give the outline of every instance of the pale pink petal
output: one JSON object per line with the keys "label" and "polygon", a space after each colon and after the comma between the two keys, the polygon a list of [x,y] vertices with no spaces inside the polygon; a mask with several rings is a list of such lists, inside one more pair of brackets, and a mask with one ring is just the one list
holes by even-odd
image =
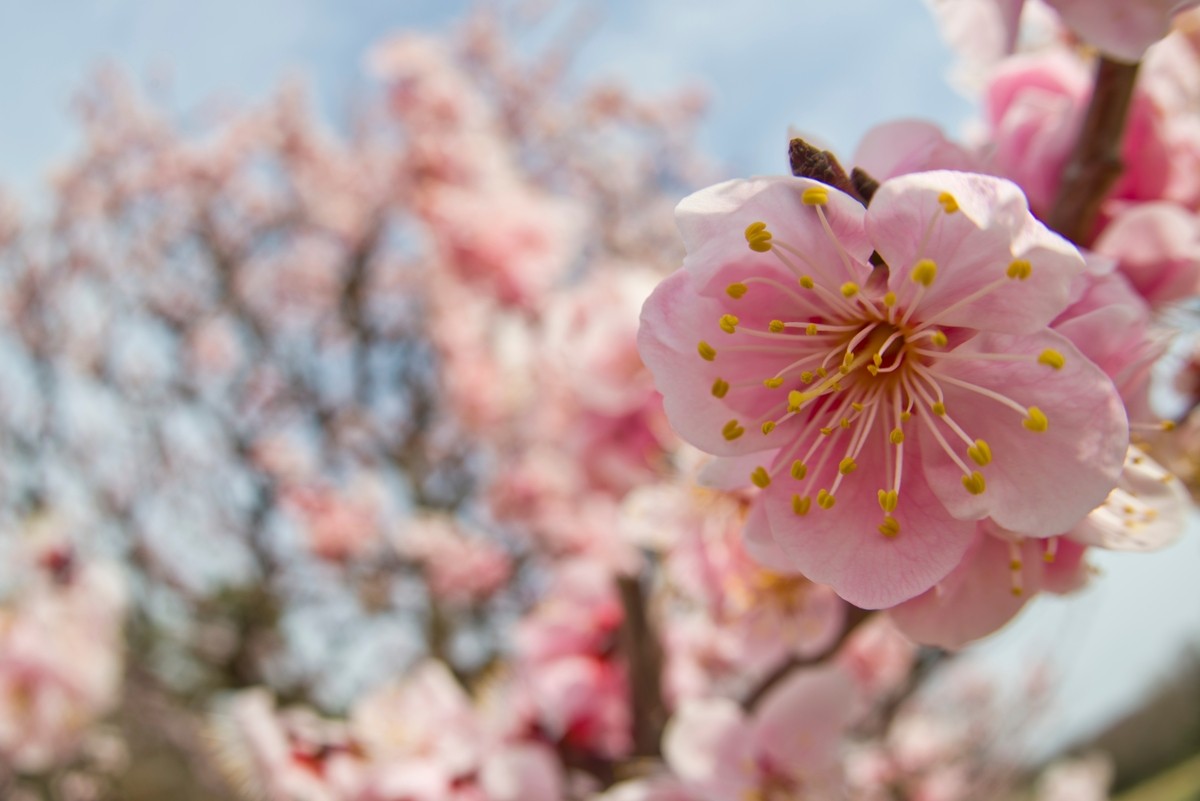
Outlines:
{"label": "pale pink petal", "polygon": [[885,122],[868,130],[859,144],[854,157],[854,165],[864,170],[873,178],[880,181],[906,174],[939,169],[971,171],[979,171],[981,167],[980,159],[959,145],[949,140],[937,125],[917,118]]}
{"label": "pale pink petal", "polygon": [[[899,177],[882,185],[872,201],[866,220],[868,233],[890,269],[888,285],[902,302],[918,302],[918,319],[944,326],[957,326],[1025,334],[1046,326],[1067,304],[1072,279],[1085,268],[1077,249],[1030,216],[1022,191],[1009,181],[982,175],[948,172],[930,172]],[[914,266],[922,259],[931,259],[937,266],[936,277],[920,296],[911,275]],[[1028,261],[1033,269],[1026,281],[1007,278],[1008,267],[1017,259]],[[948,214],[938,200],[948,193],[957,204],[957,211]]]}
{"label": "pale pink petal", "polygon": [[732,700],[721,698],[686,700],[666,724],[662,742],[664,758],[673,772],[685,782],[701,787],[718,797],[737,797],[738,792],[746,787],[751,776],[745,772],[744,765],[753,753],[752,730],[739,705]]}
{"label": "pale pink petal", "polygon": [[546,746],[532,743],[522,743],[508,746],[486,757],[480,772],[480,781],[489,801],[561,801],[564,795],[562,769],[559,758]]}
{"label": "pale pink petal", "polygon": [[[763,392],[748,393],[731,388],[723,398],[714,397],[713,385],[719,379],[732,385],[746,381],[761,389],[761,381],[775,373],[780,361],[778,356],[723,351],[728,336],[717,324],[724,310],[717,301],[703,298],[697,294],[696,279],[685,270],[678,270],[658,286],[643,308],[638,339],[639,352],[655,378],[655,385],[663,395],[667,417],[680,436],[704,450],[719,455],[734,455],[769,449],[774,446],[762,436],[756,421],[770,409],[776,399]],[[722,434],[730,420],[737,421],[744,431],[733,440]],[[701,341],[708,343],[716,352],[715,358],[706,361],[697,350]]]}
{"label": "pale pink petal", "polygon": [[763,697],[755,712],[753,724],[753,736],[757,751],[767,757],[771,766],[798,778],[835,771],[844,733],[850,722],[856,694],[855,685],[847,672],[837,664],[796,670]]}
{"label": "pale pink petal", "polygon": [[[867,262],[873,248],[863,234],[862,219],[864,212],[862,205],[845,194],[812,180],[778,176],[729,181],[701,190],[684,199],[676,208],[676,218],[688,253],[683,266],[696,275],[705,287],[719,269],[731,264],[769,265],[773,268],[780,263],[775,253],[757,253],[749,250],[744,230],[754,222],[764,222],[777,240],[804,252],[804,257],[792,257],[816,280],[838,286],[846,280],[864,281],[872,270]],[[812,186],[827,190],[828,201],[823,209],[837,242],[825,231],[818,216],[802,203],[803,192]],[[762,272],[760,267],[745,270],[746,276]]]}
{"label": "pale pink petal", "polygon": [[[891,486],[891,476],[885,473],[887,458],[882,448],[891,447],[882,431],[879,436],[870,437],[854,472],[844,477],[835,494],[835,506],[827,510],[819,507],[815,499],[819,489],[831,489],[838,476],[838,464],[832,460],[820,470],[811,470],[802,481],[795,481],[786,470],[764,492],[767,511],[777,550],[770,551],[751,541],[748,545],[755,557],[769,555],[785,557],[782,564],[763,563],[770,569],[799,572],[816,582],[830,585],[842,598],[865,609],[887,608],[926,590],[956,566],[967,546],[973,523],[950,518],[930,488],[920,467],[919,445],[914,439],[905,443],[905,465],[898,505],[892,514],[900,526],[898,536],[887,537],[878,530],[886,517],[879,504],[878,491]],[[808,513],[798,517],[793,506],[793,494],[802,494],[812,499]]]}
{"label": "pale pink petal", "polygon": [[888,611],[889,616],[900,631],[919,643],[954,649],[995,632],[1007,623],[1041,590],[1065,594],[1085,584],[1088,572],[1081,559],[1084,549],[1074,543],[1061,539],[1051,551],[1043,540],[1012,539],[1009,533],[995,530],[985,524],[980,526],[970,550],[960,566],[934,589]]}
{"label": "pale pink petal", "polygon": [[1196,6],[1195,0],[1047,0],[1059,13],[1067,24],[1087,42],[1115,59],[1130,62],[1138,61],[1150,45],[1167,35],[1174,15]]}
{"label": "pale pink petal", "polygon": [[[1069,530],[1107,497],[1119,477],[1128,441],[1128,426],[1123,405],[1111,380],[1061,335],[1048,331],[1023,337],[994,334],[980,334],[928,369],[944,392],[946,417],[959,425],[971,440],[983,440],[991,448],[991,462],[979,468],[968,458],[968,445],[925,409],[913,417],[919,425],[924,463],[934,492],[952,515],[967,520],[990,516],[1001,527],[1033,536],[1050,536]],[[961,482],[965,472],[937,442],[932,431],[937,430],[966,466],[983,474],[987,488],[980,494],[970,494]],[[1030,431],[1023,423],[1027,415],[979,392],[964,388],[965,384],[1006,397],[1021,409],[1038,408],[1049,422],[1045,431]],[[1034,361],[1048,349],[1064,357],[1061,370]],[[1026,355],[1029,361],[988,361],[986,354]]]}
{"label": "pale pink petal", "polygon": [[1071,538],[1082,543],[1117,551],[1151,551],[1173,543],[1182,535],[1191,506],[1190,497],[1183,483],[1137,447],[1130,446],[1118,484],[1105,502],[1090,513],[1085,520],[1070,533]]}
{"label": "pale pink petal", "polygon": [[1149,302],[1156,305],[1195,295],[1200,288],[1200,226],[1194,214],[1173,203],[1157,202],[1136,205],[1116,217],[1099,237],[1095,247],[1098,252],[1117,260],[1119,268],[1137,291]]}
{"label": "pale pink petal", "polygon": [[[994,632],[1014,617],[1033,594],[1027,589],[1014,595],[1014,575],[1010,563],[1012,559],[1008,543],[981,530],[973,534],[971,547],[960,565],[938,585],[919,596],[889,610],[889,616],[902,633],[920,643],[953,649]],[[1035,544],[1028,543],[1017,553],[1031,566],[1023,566],[1019,580],[1026,586],[1032,583],[1024,573],[1040,566],[1040,554],[1034,555]],[[1028,560],[1033,554],[1035,561]]]}

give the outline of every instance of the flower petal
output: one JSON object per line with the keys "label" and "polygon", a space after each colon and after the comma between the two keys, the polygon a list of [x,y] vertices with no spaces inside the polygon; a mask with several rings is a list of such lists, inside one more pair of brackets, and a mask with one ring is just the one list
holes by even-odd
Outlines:
{"label": "flower petal", "polygon": [[1093,510],[1069,535],[1075,541],[1116,551],[1152,551],[1172,543],[1180,537],[1185,527],[1190,498],[1183,483],[1137,447],[1131,445],[1117,486],[1102,505]]}
{"label": "flower petal", "polygon": [[[860,203],[842,192],[810,179],[777,176],[728,181],[703,189],[684,199],[676,208],[676,219],[687,250],[684,266],[707,286],[714,274],[724,265],[746,262],[774,267],[780,263],[775,254],[750,252],[744,230],[753,223],[764,222],[775,240],[799,250],[804,255],[788,254],[802,270],[824,285],[838,286],[847,281],[864,282],[872,271],[867,261],[873,249],[863,230],[864,209]],[[802,200],[804,191],[811,188],[823,189],[827,200],[821,208],[833,234],[827,233],[815,207],[805,205]]]}
{"label": "flower petal", "polygon": [[[899,524],[899,535],[889,538],[878,530],[885,517],[876,493],[891,486],[884,447],[892,447],[881,431],[878,437],[870,437],[858,460],[859,468],[842,480],[832,509],[819,508],[814,498],[818,490],[832,487],[838,473],[836,459],[797,482],[786,471],[763,492],[775,550],[768,553],[784,559],[782,565],[765,563],[770,569],[798,571],[813,581],[830,585],[842,598],[862,608],[874,609],[892,606],[925,591],[956,566],[968,546],[974,524],[951,518],[935,497],[921,472],[917,441],[905,443],[905,466],[898,504],[892,515]],[[814,499],[807,513],[800,517],[794,512],[792,495],[801,492]],[[756,557],[768,549],[750,546]]]}
{"label": "flower petal", "polygon": [[[1067,305],[1072,278],[1084,270],[1083,260],[1073,245],[1047,229],[1030,214],[1022,191],[1008,180],[974,174],[940,171],[902,176],[882,184],[873,199],[865,220],[869,237],[890,268],[888,284],[903,304],[918,302],[917,319],[943,326],[958,326],[1011,333],[1030,333],[1046,326]],[[913,268],[921,259],[931,259],[938,267],[936,277],[916,302],[918,285],[910,278]],[[1010,266],[1017,259],[1029,262],[1032,270],[1023,281],[1006,277]],[[942,203],[947,192],[953,199],[957,210],[948,213]],[[995,288],[979,297],[970,298],[994,283]]]}
{"label": "flower petal", "polygon": [[[979,469],[987,484],[981,494],[970,494],[962,484],[963,471],[939,445],[929,429],[936,425],[950,445],[966,458],[968,446],[931,414],[917,415],[926,469],[933,491],[953,516],[968,520],[989,516],[1001,527],[1030,536],[1052,536],[1069,530],[1109,495],[1120,473],[1129,437],[1124,408],[1112,381],[1062,336],[1048,331],[1019,338],[1002,334],[980,334],[928,369],[945,393],[946,418],[953,419],[972,440],[983,439],[991,449],[991,462]],[[1031,431],[1023,425],[1024,416],[1013,408],[961,385],[966,384],[1007,397],[1023,408],[1038,407],[1049,423],[1044,431]],[[1048,349],[1064,357],[1060,370],[1034,361]],[[1027,355],[1029,361],[988,361],[986,354]]]}

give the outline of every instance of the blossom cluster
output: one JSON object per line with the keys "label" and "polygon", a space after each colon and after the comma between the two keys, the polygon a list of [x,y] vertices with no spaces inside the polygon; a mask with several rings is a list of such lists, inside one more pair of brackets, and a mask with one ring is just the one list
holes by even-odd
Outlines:
{"label": "blossom cluster", "polygon": [[[0,466],[0,522],[14,535],[12,591],[0,600],[0,794],[17,799],[135,797],[139,787],[195,788],[257,801],[739,801],[999,798],[1016,790],[1039,800],[1105,798],[1113,770],[1102,755],[1057,764],[1041,775],[1021,749],[1033,717],[1052,703],[1053,680],[1035,666],[1015,697],[954,660],[954,652],[1000,629],[1040,593],[1069,593],[1094,580],[1090,550],[1150,551],[1182,536],[1199,449],[1154,406],[1153,369],[1176,340],[1170,326],[1200,287],[1200,83],[1200,45],[1192,18],[1159,2],[1027,3],[932,3],[950,38],[967,52],[984,119],[967,142],[913,119],[882,125],[863,138],[848,175],[833,156],[794,140],[791,175],[720,181],[691,141],[704,103],[694,91],[649,98],[610,84],[575,84],[556,50],[518,43],[495,10],[470,16],[451,37],[403,33],[382,41],[363,59],[376,95],[345,133],[324,127],[295,86],[258,108],[227,114],[198,137],[108,73],[80,98],[85,146],[57,175],[48,216],[0,203],[0,316],[0,431],[13,456]],[[1126,80],[1122,171],[1086,160],[1098,109]],[[1200,402],[1200,368],[1185,366],[1175,383],[1186,404]]]}

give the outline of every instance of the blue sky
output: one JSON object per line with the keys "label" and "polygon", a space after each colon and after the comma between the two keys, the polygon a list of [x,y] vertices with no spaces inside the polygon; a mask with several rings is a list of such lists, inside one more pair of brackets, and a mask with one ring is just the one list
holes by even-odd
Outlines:
{"label": "blue sky", "polygon": [[[789,125],[848,156],[862,133],[876,122],[903,116],[927,117],[954,131],[970,116],[971,106],[946,85],[944,77],[951,60],[919,0],[741,0],[737,3],[689,0],[595,0],[595,30],[576,56],[580,74],[614,76],[651,91],[697,82],[711,91],[710,117],[702,133],[705,149],[736,173],[783,172]],[[138,77],[169,76],[169,97],[178,109],[189,109],[212,97],[251,102],[264,96],[284,78],[300,74],[309,78],[321,107],[334,120],[363,86],[362,53],[385,33],[403,27],[444,28],[468,4],[460,0],[50,0],[36,3],[0,0],[0,182],[28,200],[55,164],[68,156],[76,140],[68,100],[97,63],[116,63]],[[1196,641],[1200,592],[1194,580],[1200,552],[1195,529],[1185,541],[1160,555],[1101,558],[1104,573],[1093,590],[1066,601],[1040,601],[1020,622],[984,649],[992,663],[1015,667],[1053,653],[1064,675],[1064,698],[1051,739],[1061,741],[1111,715],[1166,672],[1185,637]]]}
{"label": "blue sky", "polygon": [[[903,115],[931,117],[953,126],[970,108],[941,81],[949,58],[919,0],[857,0],[853,3],[806,0],[745,0],[735,3],[682,0],[597,0],[586,5],[596,25],[576,56],[580,74],[618,76],[650,91],[697,83],[709,89],[713,107],[702,138],[707,150],[739,172],[777,172],[784,169],[784,146],[790,124],[847,153],[870,123]],[[143,78],[168,78],[168,97],[182,110],[214,97],[248,101],[265,96],[281,80],[300,73],[308,77],[324,110],[336,120],[354,93],[364,88],[361,53],[387,31],[408,26],[444,29],[468,4],[462,0],[174,0],[48,0],[37,3],[0,0],[0,153],[0,182],[28,191],[70,152],[74,138],[69,99],[98,63],[115,63]],[[584,4],[563,0],[571,10]]]}

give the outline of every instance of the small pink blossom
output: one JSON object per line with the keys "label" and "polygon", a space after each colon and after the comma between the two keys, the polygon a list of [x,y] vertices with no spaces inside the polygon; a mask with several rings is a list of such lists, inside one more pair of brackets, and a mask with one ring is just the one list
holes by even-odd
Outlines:
{"label": "small pink blossom", "polygon": [[479,532],[472,533],[456,522],[445,518],[431,516],[413,520],[402,533],[396,545],[400,553],[420,564],[431,592],[439,599],[459,603],[484,601],[511,577],[512,565],[508,554],[496,542],[485,537]]}
{"label": "small pink blossom", "polygon": [[[866,608],[889,607],[931,588],[961,561],[979,519],[1041,538],[1068,530],[1108,495],[1119,475],[1129,435],[1123,407],[1111,380],[1048,324],[1068,305],[1072,283],[1085,266],[1077,251],[1030,216],[1020,189],[1000,178],[936,171],[883,182],[869,208],[816,181],[786,178],[733,181],[698,192],[681,203],[677,215],[689,253],[683,268],[661,284],[644,306],[640,344],[677,432],[697,446],[721,456],[761,455],[748,479],[763,490],[746,528],[751,551],[774,569],[793,570],[833,587],[843,598]],[[874,251],[890,268],[876,270],[867,260]]]}
{"label": "small pink blossom", "polygon": [[1163,201],[1136,205],[1118,214],[1095,243],[1095,251],[1116,260],[1120,270],[1142,297],[1156,306],[1196,295],[1200,290],[1200,225],[1195,214],[1175,204]]}
{"label": "small pink blossom", "polygon": [[1150,46],[1167,35],[1174,17],[1197,4],[1195,0],[1048,0],[1067,24],[1084,40],[1106,54],[1121,61],[1134,62],[1139,60]]}
{"label": "small pink blossom", "polygon": [[69,546],[37,544],[40,566],[33,569],[10,602],[0,605],[0,758],[21,772],[41,772],[74,755],[88,727],[118,703],[123,658],[121,629],[126,605],[126,593],[119,574],[110,565],[84,562]]}
{"label": "small pink blossom", "polygon": [[292,488],[284,497],[284,504],[296,512],[303,527],[309,549],[320,558],[338,561],[352,558],[381,541],[381,503],[378,487],[364,484],[356,486],[352,491],[339,491],[329,487],[317,486]]}
{"label": "small pink blossom", "polygon": [[796,671],[765,695],[751,715],[744,712],[736,702],[722,697],[685,701],[668,723],[663,738],[663,752],[668,765],[692,795],[703,801],[740,801],[749,797],[835,797],[841,788],[839,755],[855,697],[852,683],[840,669],[833,666]]}

